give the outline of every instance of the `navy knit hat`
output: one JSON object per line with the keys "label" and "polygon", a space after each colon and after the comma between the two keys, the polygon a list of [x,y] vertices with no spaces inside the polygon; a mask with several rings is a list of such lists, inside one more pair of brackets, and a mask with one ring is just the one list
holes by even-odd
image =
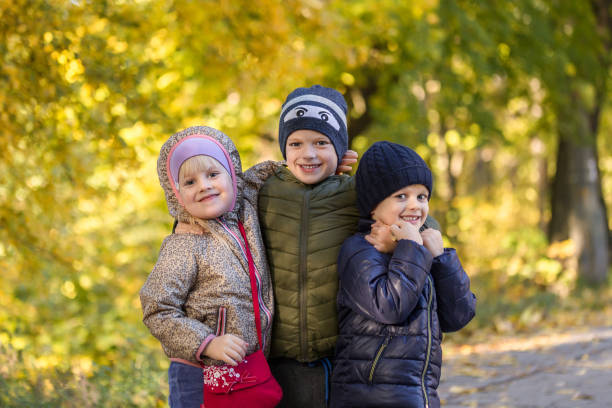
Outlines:
{"label": "navy knit hat", "polygon": [[317,85],[306,88],[297,88],[288,95],[282,107],[279,123],[279,140],[280,148],[284,158],[286,159],[286,148],[287,138],[295,131],[304,129],[317,131],[328,137],[335,149],[339,164],[348,147],[347,118],[347,104],[342,94],[334,89]]}
{"label": "navy knit hat", "polygon": [[433,182],[432,173],[423,159],[413,150],[405,146],[386,141],[375,142],[365,153],[360,160],[355,176],[357,196],[357,204],[361,217],[370,218],[372,212],[379,203],[395,192],[409,185],[416,184],[422,184],[427,188],[431,197]]}

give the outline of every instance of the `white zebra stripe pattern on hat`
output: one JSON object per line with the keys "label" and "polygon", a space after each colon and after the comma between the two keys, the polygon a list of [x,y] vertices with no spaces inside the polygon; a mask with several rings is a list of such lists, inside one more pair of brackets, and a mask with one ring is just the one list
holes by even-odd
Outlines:
{"label": "white zebra stripe pattern on hat", "polygon": [[347,124],[346,116],[343,110],[334,102],[331,100],[321,96],[310,94],[305,94],[292,99],[285,104],[281,112],[281,118],[285,114],[288,109],[298,103],[303,102],[318,102],[332,109],[340,119],[344,125],[346,130]]}

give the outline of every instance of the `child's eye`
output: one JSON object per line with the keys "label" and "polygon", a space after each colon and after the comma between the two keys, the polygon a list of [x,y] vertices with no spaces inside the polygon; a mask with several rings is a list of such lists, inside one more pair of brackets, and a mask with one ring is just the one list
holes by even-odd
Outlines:
{"label": "child's eye", "polygon": [[401,200],[407,199],[406,198],[406,194],[402,194],[404,193],[396,195],[397,198]]}
{"label": "child's eye", "polygon": [[329,142],[325,140],[319,140],[321,141],[317,141],[316,144],[320,146],[324,146],[329,144],[331,142]]}
{"label": "child's eye", "polygon": [[426,201],[428,197],[428,195],[426,194],[419,194],[418,197],[419,200],[422,201]]}
{"label": "child's eye", "polygon": [[301,143],[299,142],[291,142],[287,144],[289,145],[287,146],[294,147],[299,147]]}
{"label": "child's eye", "polygon": [[212,171],[209,173],[209,177],[212,178],[214,178],[218,176],[220,173],[216,171]]}
{"label": "child's eye", "polygon": [[185,181],[184,179],[183,186],[189,186],[194,184],[194,180],[192,179],[186,179]]}

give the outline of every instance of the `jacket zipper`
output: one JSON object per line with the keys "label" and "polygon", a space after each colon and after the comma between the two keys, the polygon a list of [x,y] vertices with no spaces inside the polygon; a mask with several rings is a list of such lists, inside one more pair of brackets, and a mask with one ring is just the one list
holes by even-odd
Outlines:
{"label": "jacket zipper", "polygon": [[[271,317],[272,314],[270,310],[266,305],[264,299],[264,291],[263,284],[260,282],[261,278],[257,278],[257,292],[258,298],[260,305],[260,309],[263,313],[265,317],[265,323],[262,323],[262,338],[263,344],[260,346],[264,349],[269,340],[266,338],[266,334],[270,326],[272,320]],[[244,241],[239,239],[237,235],[233,232],[229,226],[227,221],[223,215],[216,219],[217,221],[225,230],[236,242],[241,249],[244,256],[246,259],[246,253],[243,244],[249,245],[247,244],[249,243]],[[260,275],[255,265],[256,275]]]}
{"label": "jacket zipper", "polygon": [[300,333],[299,337],[302,361],[308,361],[307,338],[308,338],[307,327],[307,268],[309,212],[310,190],[307,190],[304,195],[302,208],[301,225],[299,245],[300,251],[300,260],[298,273],[299,313]]}
{"label": "jacket zipper", "polygon": [[376,354],[371,367],[369,374],[369,378],[368,381],[370,385],[371,383],[372,385],[374,372],[379,360],[388,344],[390,340],[390,336],[387,336],[384,341],[379,348]]}
{"label": "jacket zipper", "polygon": [[432,290],[433,284],[431,278],[428,273],[427,278],[429,285],[427,308],[427,349],[426,358],[421,378],[421,386],[425,403],[425,408],[429,408],[427,392],[425,383],[425,379],[428,365],[429,365],[431,350],[431,345],[432,341],[431,336],[431,307],[433,298],[432,294]]}

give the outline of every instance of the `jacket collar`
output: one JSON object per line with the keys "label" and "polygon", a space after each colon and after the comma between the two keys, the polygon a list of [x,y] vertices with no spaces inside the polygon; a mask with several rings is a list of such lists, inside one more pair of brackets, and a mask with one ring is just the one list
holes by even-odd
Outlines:
{"label": "jacket collar", "polygon": [[371,227],[374,223],[375,222],[371,219],[360,218],[358,222],[357,232],[358,231],[360,233],[369,234],[371,230]]}

